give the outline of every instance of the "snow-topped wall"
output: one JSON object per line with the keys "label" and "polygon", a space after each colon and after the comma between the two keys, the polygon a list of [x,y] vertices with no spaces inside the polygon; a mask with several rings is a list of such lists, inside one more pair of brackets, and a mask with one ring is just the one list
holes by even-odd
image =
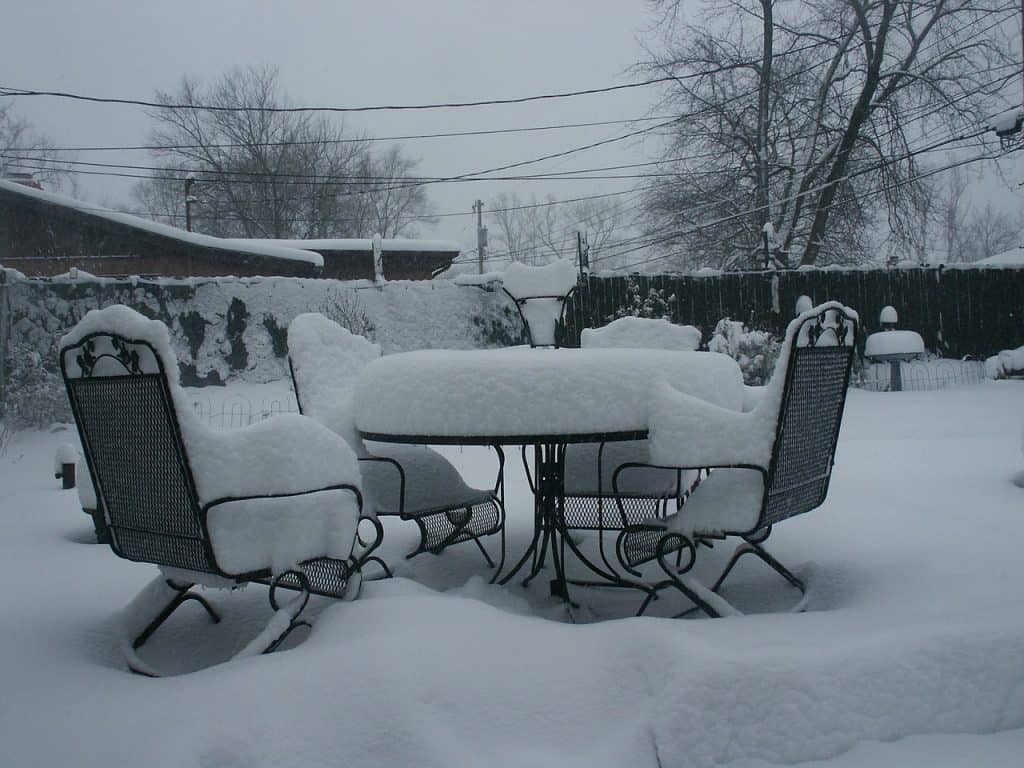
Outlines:
{"label": "snow-topped wall", "polygon": [[521,323],[511,302],[503,293],[470,286],[458,286],[449,281],[395,281],[376,286],[368,281],[341,282],[330,280],[290,278],[230,278],[178,280],[110,279],[82,275],[44,280],[26,279],[7,269],[5,276],[7,346],[34,350],[56,367],[57,340],[89,310],[121,302],[168,325],[185,385],[219,384],[232,377],[261,382],[286,377],[287,327],[293,317],[304,312],[321,312],[353,331],[371,337],[386,353],[427,348],[464,349],[522,343]]}

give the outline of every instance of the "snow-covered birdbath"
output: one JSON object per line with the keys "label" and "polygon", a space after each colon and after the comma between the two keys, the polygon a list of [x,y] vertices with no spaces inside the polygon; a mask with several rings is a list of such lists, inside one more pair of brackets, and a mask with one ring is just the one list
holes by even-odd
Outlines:
{"label": "snow-covered birdbath", "polygon": [[924,357],[925,351],[923,339],[916,331],[895,330],[895,326],[898,321],[898,315],[893,307],[885,306],[880,313],[879,322],[885,330],[869,335],[866,341],[864,356],[870,362],[890,363],[890,391],[902,391],[901,363]]}

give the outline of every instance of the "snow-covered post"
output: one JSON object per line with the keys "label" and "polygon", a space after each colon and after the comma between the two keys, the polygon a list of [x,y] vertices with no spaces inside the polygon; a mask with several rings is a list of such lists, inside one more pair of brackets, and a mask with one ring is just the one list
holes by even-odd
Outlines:
{"label": "snow-covered post", "polygon": [[383,256],[382,237],[380,233],[373,235],[372,245],[374,268],[374,283],[379,284],[385,282],[383,266]]}
{"label": "snow-covered post", "polygon": [[74,446],[69,443],[59,445],[55,454],[54,465],[54,475],[56,479],[62,479],[62,489],[70,489],[75,487],[76,483],[76,468],[78,460],[78,453]]}

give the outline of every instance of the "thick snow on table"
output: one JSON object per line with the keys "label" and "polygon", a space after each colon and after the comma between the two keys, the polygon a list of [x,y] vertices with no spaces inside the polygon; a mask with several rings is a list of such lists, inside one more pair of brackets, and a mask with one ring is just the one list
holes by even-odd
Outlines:
{"label": "thick snow on table", "polygon": [[664,381],[683,392],[726,408],[740,409],[743,395],[742,375],[736,362],[725,355],[707,352],[673,352],[638,349],[513,349],[465,351],[429,350],[392,355],[371,362],[364,369],[355,387],[356,424],[363,433],[442,437],[492,437],[590,434],[647,430],[650,394],[656,383]]}

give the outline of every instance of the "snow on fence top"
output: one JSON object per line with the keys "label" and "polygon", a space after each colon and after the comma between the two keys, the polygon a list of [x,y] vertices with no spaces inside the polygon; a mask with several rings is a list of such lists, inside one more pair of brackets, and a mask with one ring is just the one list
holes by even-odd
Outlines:
{"label": "snow on fence top", "polygon": [[61,194],[34,189],[18,183],[0,180],[0,189],[54,205],[68,208],[98,218],[124,225],[156,235],[175,239],[195,246],[307,263],[323,268],[323,258],[320,254],[297,247],[287,247],[276,245],[271,241],[262,242],[254,240],[248,241],[231,240],[187,231],[168,225],[145,219],[129,214],[105,208]]}

